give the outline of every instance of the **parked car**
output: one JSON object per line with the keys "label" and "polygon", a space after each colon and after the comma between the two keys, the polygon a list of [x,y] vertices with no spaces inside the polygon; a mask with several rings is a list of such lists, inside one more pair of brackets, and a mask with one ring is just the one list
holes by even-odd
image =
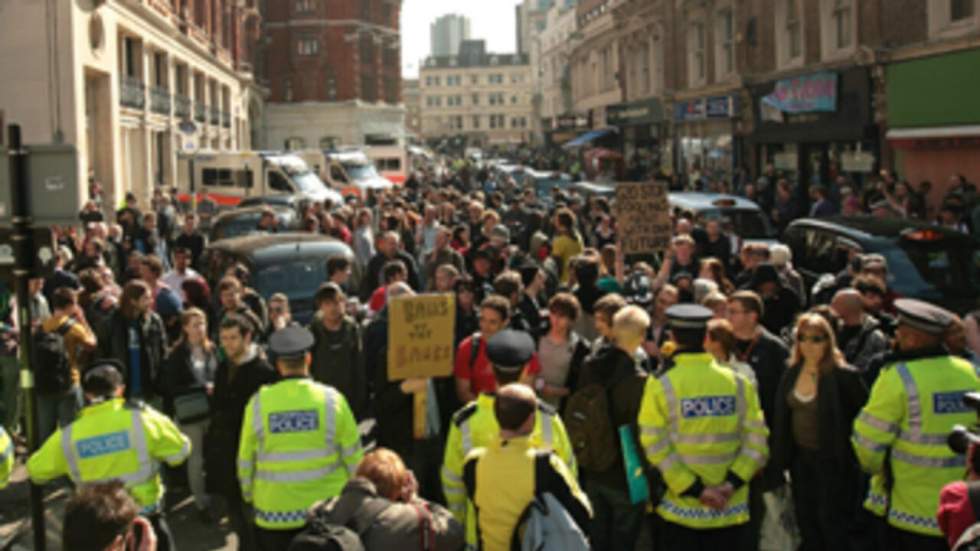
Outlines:
{"label": "parked car", "polygon": [[272,195],[255,196],[245,198],[239,203],[239,207],[250,207],[267,205],[272,206],[283,206],[291,208],[299,213],[301,209],[309,200],[301,196],[286,194],[274,194]]}
{"label": "parked car", "polygon": [[725,194],[690,192],[678,192],[668,194],[670,205],[674,210],[691,214],[696,223],[702,223],[709,219],[720,219],[730,221],[731,231],[744,242],[760,242],[777,243],[775,233],[768,219],[756,203],[743,197]]}
{"label": "parked car", "polygon": [[888,287],[900,296],[921,299],[937,303],[961,313],[975,308],[980,290],[980,240],[959,232],[906,219],[881,219],[868,216],[855,217],[805,218],[796,220],[788,226],[783,236],[785,243],[792,249],[795,267],[803,275],[809,289],[824,273],[837,273],[843,270],[852,253],[878,253],[884,256],[888,265]]}
{"label": "parked car", "polygon": [[278,224],[277,231],[294,231],[299,229],[299,219],[297,211],[289,207],[278,205],[265,205],[233,209],[222,212],[212,219],[209,229],[209,241],[213,241],[257,233],[261,233],[257,226],[262,214],[267,209],[271,209],[275,214]]}
{"label": "parked car", "polygon": [[351,281],[359,282],[360,278],[352,249],[340,240],[318,234],[302,233],[279,233],[275,234],[259,234],[219,240],[212,243],[206,249],[203,263],[208,278],[213,281],[219,278],[233,263],[240,262],[249,268],[251,275],[251,286],[267,300],[276,292],[284,293],[289,297],[293,319],[305,324],[312,318],[315,311],[313,297],[320,285],[327,280],[326,264],[329,259],[336,256],[347,256],[355,268]]}

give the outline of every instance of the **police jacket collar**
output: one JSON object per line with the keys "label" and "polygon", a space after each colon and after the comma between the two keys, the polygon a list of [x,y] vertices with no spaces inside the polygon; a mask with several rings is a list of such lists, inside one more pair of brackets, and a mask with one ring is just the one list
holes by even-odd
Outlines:
{"label": "police jacket collar", "polygon": [[121,409],[125,402],[125,398],[115,398],[95,403],[94,403],[83,408],[80,412],[80,417],[104,412],[112,410]]}
{"label": "police jacket collar", "polygon": [[675,361],[675,365],[681,365],[688,362],[695,363],[699,363],[703,362],[708,363],[714,359],[712,355],[702,350],[693,350],[689,351],[683,350],[678,350],[672,357]]}
{"label": "police jacket collar", "polygon": [[937,346],[932,348],[910,351],[894,350],[886,357],[886,363],[906,362],[935,357],[950,356],[949,352],[942,346]]}

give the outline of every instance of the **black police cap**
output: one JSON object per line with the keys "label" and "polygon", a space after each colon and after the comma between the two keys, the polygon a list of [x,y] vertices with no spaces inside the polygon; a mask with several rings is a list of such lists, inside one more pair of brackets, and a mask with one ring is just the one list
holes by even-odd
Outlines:
{"label": "black police cap", "polygon": [[276,331],[270,336],[269,343],[269,347],[272,352],[277,358],[288,359],[302,358],[311,349],[314,344],[314,338],[311,332],[305,328],[300,326],[289,326]]}
{"label": "black police cap", "polygon": [[508,329],[504,329],[488,339],[487,344],[487,355],[491,364],[501,371],[510,372],[522,370],[527,362],[531,359],[535,351],[534,341],[526,332]]}
{"label": "black police cap", "polygon": [[953,314],[947,310],[935,305],[920,300],[903,298],[894,301],[894,305],[899,317],[899,324],[933,335],[943,335],[954,318]]}
{"label": "black police cap", "polygon": [[666,312],[670,326],[676,329],[705,329],[709,320],[713,317],[713,313],[709,308],[694,304],[680,304],[669,307]]}

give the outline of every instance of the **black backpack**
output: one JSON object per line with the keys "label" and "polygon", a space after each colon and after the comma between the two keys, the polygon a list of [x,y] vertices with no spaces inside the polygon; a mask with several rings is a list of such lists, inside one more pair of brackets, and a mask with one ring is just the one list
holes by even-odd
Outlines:
{"label": "black backpack", "polygon": [[65,392],[71,387],[71,370],[66,351],[64,337],[76,323],[74,319],[69,318],[53,332],[39,330],[32,336],[33,355],[32,359],[35,375],[35,387],[40,394],[53,394]]}
{"label": "black backpack", "polygon": [[366,551],[362,539],[377,518],[389,506],[381,499],[373,499],[364,503],[363,510],[343,524],[332,522],[325,515],[314,513],[305,527],[293,540],[287,551]]}

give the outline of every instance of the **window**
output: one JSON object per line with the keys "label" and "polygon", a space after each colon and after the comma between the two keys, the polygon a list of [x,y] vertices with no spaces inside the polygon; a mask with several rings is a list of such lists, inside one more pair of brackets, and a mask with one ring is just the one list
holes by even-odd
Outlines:
{"label": "window", "polygon": [[956,22],[972,18],[975,14],[975,0],[949,0],[950,8],[950,22]]}
{"label": "window", "polygon": [[511,103],[512,105],[516,105],[518,102],[518,96],[514,95],[511,98]]}
{"label": "window", "polygon": [[472,93],[472,98],[471,105],[476,106],[480,105],[480,95],[475,93],[473,95]]}
{"label": "window", "polygon": [[306,147],[305,139],[298,137],[293,137],[285,139],[285,150],[300,150]]}
{"label": "window", "polygon": [[364,101],[369,102],[374,102],[378,100],[378,85],[377,80],[374,75],[363,73],[361,79],[361,96]]}
{"label": "window", "polygon": [[316,55],[319,51],[319,42],[317,38],[313,37],[301,37],[297,43],[297,53],[302,56],[309,56]]}
{"label": "window", "polygon": [[718,51],[716,56],[717,62],[717,73],[719,80],[732,73],[735,69],[734,50],[734,21],[732,9],[724,9],[718,13],[717,28],[717,35]]}
{"label": "window", "polygon": [[450,117],[450,127],[454,129],[461,130],[463,127],[463,117],[459,115],[454,116]]}
{"label": "window", "polygon": [[851,45],[852,39],[851,27],[852,11],[851,0],[835,0],[835,4],[833,12],[834,25],[833,25],[836,35],[836,49],[842,49],[846,48]]}
{"label": "window", "polygon": [[704,24],[700,22],[691,23],[689,40],[690,44],[689,81],[691,85],[697,85],[704,82],[706,75],[705,34]]}
{"label": "window", "polygon": [[471,83],[473,85],[477,85],[479,82],[479,76],[477,75],[471,75],[471,79],[470,77]]}
{"label": "window", "polygon": [[481,117],[478,115],[474,115],[472,118],[472,128],[475,129],[480,129],[481,121]]}
{"label": "window", "polygon": [[785,25],[788,42],[789,59],[795,59],[801,56],[802,52],[802,27],[797,0],[785,0],[786,6],[786,21]]}
{"label": "window", "polygon": [[315,9],[314,0],[296,0],[294,5],[294,9],[296,13],[300,14],[313,12]]}
{"label": "window", "polygon": [[366,33],[360,34],[359,54],[360,60],[362,64],[366,64],[373,63],[375,59],[375,45],[373,36]]}

